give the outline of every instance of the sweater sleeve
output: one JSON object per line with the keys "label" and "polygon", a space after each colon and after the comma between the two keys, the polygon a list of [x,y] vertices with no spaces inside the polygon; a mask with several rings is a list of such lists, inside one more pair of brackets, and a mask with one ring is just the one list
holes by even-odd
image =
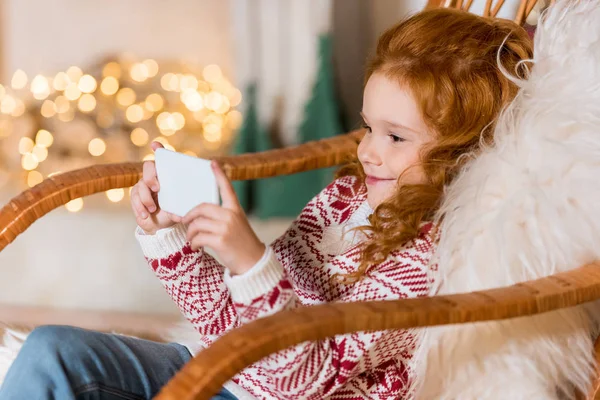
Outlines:
{"label": "sweater sleeve", "polygon": [[238,326],[238,320],[237,313],[233,305],[229,291],[223,282],[224,267],[210,255],[203,250],[193,251],[186,239],[186,230],[183,225],[178,224],[171,228],[160,230],[153,235],[147,235],[138,227],[136,231],[136,238],[140,244],[144,255],[150,266],[171,298],[176,304],[185,318],[189,320],[201,335],[200,339],[204,346],[208,346],[226,331]]}
{"label": "sweater sleeve", "polygon": [[[362,373],[370,373],[374,389],[379,378],[373,371],[395,368],[400,379],[389,384],[391,393],[399,393],[406,385],[407,373],[405,369],[415,348],[415,339],[410,330],[389,330],[387,331],[361,332],[337,336],[324,340],[303,343],[264,358],[257,364],[272,385],[272,390],[282,398],[296,398],[319,399],[332,394]],[[393,257],[372,270],[340,298],[339,302],[358,302],[373,300],[392,300],[415,296],[415,288],[425,294],[428,283],[427,264],[429,251],[432,246],[430,238],[420,238],[408,247],[397,257]],[[268,261],[251,275],[243,275],[227,278],[226,283],[232,290],[234,305],[243,323],[299,306],[300,302],[293,289],[287,274],[271,251]],[[259,281],[259,286],[249,284]]]}

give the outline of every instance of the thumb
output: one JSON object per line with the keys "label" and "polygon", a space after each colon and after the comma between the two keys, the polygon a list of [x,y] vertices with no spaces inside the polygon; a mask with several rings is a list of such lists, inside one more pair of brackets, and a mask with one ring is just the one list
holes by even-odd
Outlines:
{"label": "thumb", "polygon": [[157,141],[153,141],[151,144],[151,147],[153,151],[155,151],[159,148],[164,148],[163,144]]}

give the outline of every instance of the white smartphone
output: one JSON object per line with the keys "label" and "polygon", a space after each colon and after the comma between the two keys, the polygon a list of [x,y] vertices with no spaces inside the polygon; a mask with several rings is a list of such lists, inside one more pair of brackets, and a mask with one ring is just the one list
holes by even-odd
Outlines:
{"label": "white smartphone", "polygon": [[210,165],[210,160],[203,159],[168,150],[160,147],[155,152],[155,164],[159,185],[158,202],[161,209],[178,216],[183,217],[192,209],[202,203],[219,204],[219,193],[215,175]]}

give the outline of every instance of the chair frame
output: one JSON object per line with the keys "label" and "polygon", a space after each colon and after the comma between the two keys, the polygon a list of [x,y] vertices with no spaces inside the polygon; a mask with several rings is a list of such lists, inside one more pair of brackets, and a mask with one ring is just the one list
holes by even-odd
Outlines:
{"label": "chair frame", "polygon": [[[350,303],[331,303],[285,311],[253,322],[228,332],[192,359],[160,392],[156,399],[208,399],[222,388],[223,384],[246,367],[268,355],[306,341],[322,340],[336,335],[372,330],[402,329],[505,319],[539,314],[582,304],[600,299],[600,262],[582,266],[570,271],[506,287],[463,294],[385,301],[374,301]],[[0,251],[12,242],[34,222],[50,211],[74,199],[117,188],[126,188],[135,184],[142,176],[142,162],[92,166],[54,176],[16,196],[0,210]],[[307,143],[294,147],[251,154],[217,158],[230,180],[259,179],[336,166],[355,158],[357,146],[365,132],[359,130],[331,138]],[[451,7],[468,10],[473,1],[431,0],[426,7]],[[515,21],[521,23],[533,8],[536,0],[522,0]],[[492,0],[486,0],[485,16],[494,17],[504,2],[499,0],[493,8]],[[600,399],[597,379],[593,389],[585,398]]]}

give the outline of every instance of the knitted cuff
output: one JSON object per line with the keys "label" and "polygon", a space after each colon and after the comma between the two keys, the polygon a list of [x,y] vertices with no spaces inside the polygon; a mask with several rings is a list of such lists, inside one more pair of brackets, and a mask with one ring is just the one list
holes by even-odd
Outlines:
{"label": "knitted cuff", "polygon": [[144,256],[151,259],[157,259],[166,258],[169,256],[182,250],[187,241],[186,239],[187,227],[180,223],[178,223],[172,227],[158,230],[154,235],[147,235],[140,227],[136,227],[135,236],[141,246]]}
{"label": "knitted cuff", "polygon": [[230,291],[232,300],[237,303],[248,304],[257,298],[270,292],[281,280],[284,276],[284,269],[270,246],[266,246],[266,250],[262,258],[256,265],[246,272],[240,275],[231,276],[229,269],[225,269],[224,282]]}

